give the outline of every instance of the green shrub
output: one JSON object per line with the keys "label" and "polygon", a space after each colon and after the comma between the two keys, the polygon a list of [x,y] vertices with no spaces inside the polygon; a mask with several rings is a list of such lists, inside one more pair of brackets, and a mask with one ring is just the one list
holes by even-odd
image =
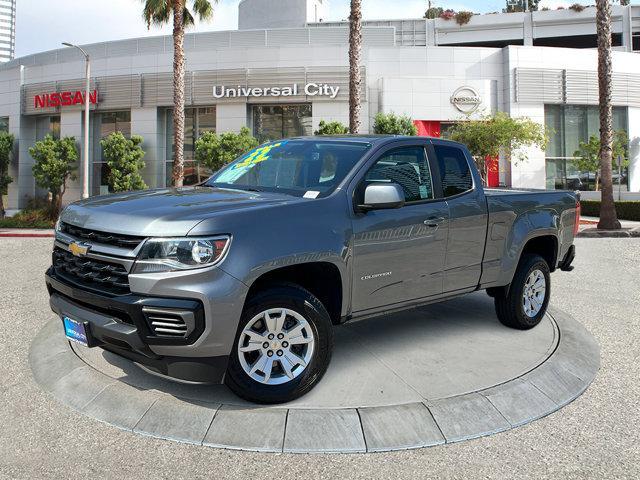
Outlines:
{"label": "green shrub", "polygon": [[474,14],[473,12],[467,11],[460,11],[455,14],[455,19],[457,24],[461,26],[465,25],[465,24],[469,23]]}
{"label": "green shrub", "polygon": [[250,134],[250,130],[246,127],[243,127],[239,134],[233,133],[224,133],[219,135],[213,132],[206,132],[196,141],[195,148],[195,156],[196,162],[214,171],[216,171],[245,153],[257,147],[259,143],[257,139]]}
{"label": "green shrub", "polygon": [[[617,215],[619,220],[640,221],[640,201],[616,201],[615,204]],[[590,216],[599,217],[600,213],[600,201],[588,200],[581,200],[581,214],[585,216]]]}
{"label": "green shrub", "polygon": [[135,135],[130,138],[126,138],[121,132],[114,132],[100,142],[103,149],[103,156],[109,168],[109,173],[107,177],[107,182],[112,192],[122,192],[138,190],[143,190],[148,188],[141,175],[140,172],[145,166],[143,159],[145,153],[141,146],[143,142],[143,138]]}
{"label": "green shrub", "polygon": [[428,19],[434,19],[438,18],[443,14],[444,10],[442,7],[432,7],[427,9],[425,13],[423,18]]}
{"label": "green shrub", "polygon": [[48,206],[36,209],[26,209],[9,218],[0,219],[0,228],[23,228],[46,229],[53,228],[56,220],[51,216],[51,208]]}
{"label": "green shrub", "polygon": [[419,133],[411,118],[405,115],[400,116],[393,113],[385,114],[380,112],[376,115],[373,128],[375,134],[385,134],[398,135],[415,136]]}
{"label": "green shrub", "polygon": [[348,127],[338,121],[326,122],[322,119],[319,124],[319,128],[313,134],[317,136],[324,135],[344,135],[349,133]]}
{"label": "green shrub", "polygon": [[75,171],[77,167],[76,163],[79,157],[74,136],[59,139],[55,139],[50,135],[46,135],[44,139],[35,143],[33,147],[29,148],[29,152],[35,163],[32,168],[33,175],[36,183],[39,187],[47,189],[52,195],[52,207],[57,217],[62,207],[62,199],[66,189],[67,181],[76,179]]}

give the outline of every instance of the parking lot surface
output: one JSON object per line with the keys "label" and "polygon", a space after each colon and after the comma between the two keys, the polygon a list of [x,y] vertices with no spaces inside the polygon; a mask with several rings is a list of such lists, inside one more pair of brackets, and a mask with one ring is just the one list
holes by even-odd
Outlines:
{"label": "parking lot surface", "polygon": [[283,478],[555,478],[634,478],[640,475],[639,409],[640,387],[640,239],[577,239],[578,254],[573,272],[553,274],[552,304],[574,316],[593,334],[601,345],[602,367],[594,382],[584,395],[560,411],[519,429],[467,442],[413,451],[362,455],[315,455],[267,454],[227,451],[169,442],[124,432],[81,415],[58,403],[34,382],[28,363],[29,345],[42,326],[52,318],[42,275],[50,261],[51,239],[0,239],[0,321],[3,326],[0,333],[0,478],[22,479],[41,478],[203,478],[230,479],[278,477]]}

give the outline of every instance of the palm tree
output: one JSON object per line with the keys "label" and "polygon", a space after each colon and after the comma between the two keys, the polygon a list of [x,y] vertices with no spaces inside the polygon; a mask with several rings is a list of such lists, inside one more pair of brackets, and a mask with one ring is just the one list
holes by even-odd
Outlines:
{"label": "palm tree", "polygon": [[216,4],[218,0],[192,0],[193,8],[191,13],[186,4],[187,0],[142,0],[144,4],[143,15],[149,29],[151,24],[163,25],[173,21],[173,41],[174,45],[173,82],[174,112],[173,116],[174,128],[174,147],[173,182],[176,187],[182,187],[184,178],[184,136],[185,114],[185,67],[184,44],[185,27],[195,24],[194,13],[201,21],[210,19],[214,13],[212,3]]}
{"label": "palm tree", "polygon": [[613,143],[612,108],[611,98],[612,94],[612,58],[611,49],[612,45],[611,28],[611,5],[609,0],[596,0],[597,12],[596,18],[597,26],[598,60],[598,72],[600,119],[600,149],[601,191],[601,200],[600,219],[598,225],[598,229],[620,229],[621,225],[617,218],[613,194],[612,165]]}
{"label": "palm tree", "polygon": [[362,22],[361,5],[361,0],[351,0],[351,7],[349,21],[350,25],[349,46],[349,62],[350,66],[349,73],[349,127],[350,133],[354,134],[358,133],[360,126],[360,114],[361,104],[360,100],[361,84],[360,57],[361,57],[362,39],[361,20]]}

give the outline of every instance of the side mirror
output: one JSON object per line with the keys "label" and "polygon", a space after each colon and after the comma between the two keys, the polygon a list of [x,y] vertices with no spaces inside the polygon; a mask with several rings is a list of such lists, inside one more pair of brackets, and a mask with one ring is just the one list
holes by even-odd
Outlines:
{"label": "side mirror", "polygon": [[364,211],[384,209],[395,209],[403,207],[405,203],[405,195],[400,185],[393,183],[373,183],[366,186],[364,193],[364,203],[358,207]]}

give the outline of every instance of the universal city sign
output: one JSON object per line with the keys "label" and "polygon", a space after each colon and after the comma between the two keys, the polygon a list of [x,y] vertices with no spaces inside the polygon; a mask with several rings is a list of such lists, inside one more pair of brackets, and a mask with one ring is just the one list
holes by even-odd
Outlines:
{"label": "universal city sign", "polygon": [[[85,92],[79,91],[72,92],[68,91],[64,92],[56,92],[39,95],[35,95],[34,100],[34,105],[36,109],[41,108],[53,108],[76,105],[85,103]],[[98,104],[98,91],[95,90],[89,94],[89,100],[91,104]]]}
{"label": "universal city sign", "polygon": [[474,113],[479,108],[482,103],[482,99],[478,92],[473,88],[468,86],[464,86],[457,89],[452,95],[450,100],[452,105],[457,108],[461,112],[467,114]]}
{"label": "universal city sign", "polygon": [[217,99],[229,98],[268,97],[285,97],[296,96],[301,94],[312,97],[319,96],[328,97],[335,100],[340,91],[340,87],[326,84],[308,83],[302,88],[297,84],[284,87],[247,87],[239,86],[232,88],[221,86],[214,86],[213,91],[213,96]]}

